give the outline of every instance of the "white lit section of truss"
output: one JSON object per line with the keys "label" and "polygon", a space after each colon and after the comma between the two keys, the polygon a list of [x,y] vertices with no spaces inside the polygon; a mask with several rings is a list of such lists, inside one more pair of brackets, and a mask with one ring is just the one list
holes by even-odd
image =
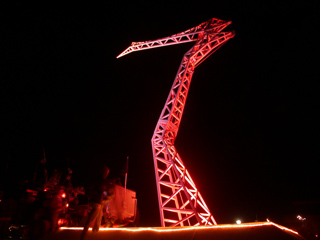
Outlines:
{"label": "white lit section of truss", "polygon": [[234,36],[234,32],[220,32],[231,23],[221,20],[213,18],[193,28],[178,34],[152,41],[140,42],[135,42],[117,57],[123,56],[131,52],[158,47],[195,41],[195,45],[184,55],[170,91],[168,97],[157,124],[151,141],[152,145],[155,171],[161,224],[164,227],[171,226],[184,226],[215,225],[216,222],[191,177],[178,153],[174,145],[175,140],[177,136],[194,70],[197,66],[228,40]]}

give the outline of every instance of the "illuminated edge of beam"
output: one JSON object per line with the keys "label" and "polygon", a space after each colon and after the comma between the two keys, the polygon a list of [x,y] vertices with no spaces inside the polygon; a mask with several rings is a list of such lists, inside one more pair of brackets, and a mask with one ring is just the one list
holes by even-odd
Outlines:
{"label": "illuminated edge of beam", "polygon": [[[268,226],[272,225],[282,230],[283,230],[299,235],[299,233],[293,230],[269,221],[269,222],[248,223],[242,224],[223,224],[219,225],[203,226],[197,226],[175,227],[171,227],[173,228],[167,227],[152,227],[130,228],[100,228],[100,231],[122,231],[137,232],[143,231],[164,232],[172,232],[183,231],[194,230],[198,230],[217,229],[238,228],[255,227],[264,226]],[[59,229],[64,230],[81,230],[84,228],[80,227],[62,227]],[[91,228],[88,229],[91,230]]]}

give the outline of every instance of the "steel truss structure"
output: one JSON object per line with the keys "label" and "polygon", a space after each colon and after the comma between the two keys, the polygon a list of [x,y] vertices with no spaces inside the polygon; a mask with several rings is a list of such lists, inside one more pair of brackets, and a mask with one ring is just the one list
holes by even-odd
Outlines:
{"label": "steel truss structure", "polygon": [[204,60],[228,40],[234,36],[234,31],[222,32],[222,30],[232,23],[229,21],[225,21],[213,18],[197,26],[183,32],[167,37],[151,41],[139,42],[134,42],[124,51],[118,57],[118,58],[135,51],[195,41],[195,45],[188,51],[184,55],[178,71],[175,78],[168,97],[157,124],[151,141],[152,145],[156,180],[160,213],[160,218],[162,227],[210,225],[217,224],[196,186],[184,164],[174,145],[184,109],[191,81],[195,68]]}

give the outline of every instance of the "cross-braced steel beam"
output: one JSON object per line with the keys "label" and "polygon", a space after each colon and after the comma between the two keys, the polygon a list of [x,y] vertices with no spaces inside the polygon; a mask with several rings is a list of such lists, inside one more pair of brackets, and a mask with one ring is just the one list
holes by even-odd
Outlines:
{"label": "cross-braced steel beam", "polygon": [[152,41],[140,42],[134,42],[123,52],[118,57],[124,56],[130,52],[182,43],[195,41],[195,45],[187,52],[184,55],[165,104],[155,129],[152,139],[152,145],[157,188],[161,223],[162,227],[171,226],[211,225],[217,224],[191,177],[177,151],[174,144],[182,117],[194,69],[203,61],[228,40],[234,36],[234,32],[222,32],[223,29],[232,23],[213,18],[195,27],[178,34]]}

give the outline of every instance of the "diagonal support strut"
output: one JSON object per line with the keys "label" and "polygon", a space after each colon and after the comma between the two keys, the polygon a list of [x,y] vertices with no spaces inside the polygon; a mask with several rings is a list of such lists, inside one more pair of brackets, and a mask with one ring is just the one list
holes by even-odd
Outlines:
{"label": "diagonal support strut", "polygon": [[223,32],[222,30],[232,23],[231,22],[213,18],[183,32],[164,38],[151,41],[139,42],[134,42],[116,58],[118,58],[130,53],[136,51],[194,41],[194,46],[188,51],[184,55],[163,109],[151,139],[157,188],[161,223],[162,227],[212,225],[217,224],[179,155],[174,145],[175,140],[177,136],[194,70],[197,66],[226,42],[234,36],[234,31]]}

